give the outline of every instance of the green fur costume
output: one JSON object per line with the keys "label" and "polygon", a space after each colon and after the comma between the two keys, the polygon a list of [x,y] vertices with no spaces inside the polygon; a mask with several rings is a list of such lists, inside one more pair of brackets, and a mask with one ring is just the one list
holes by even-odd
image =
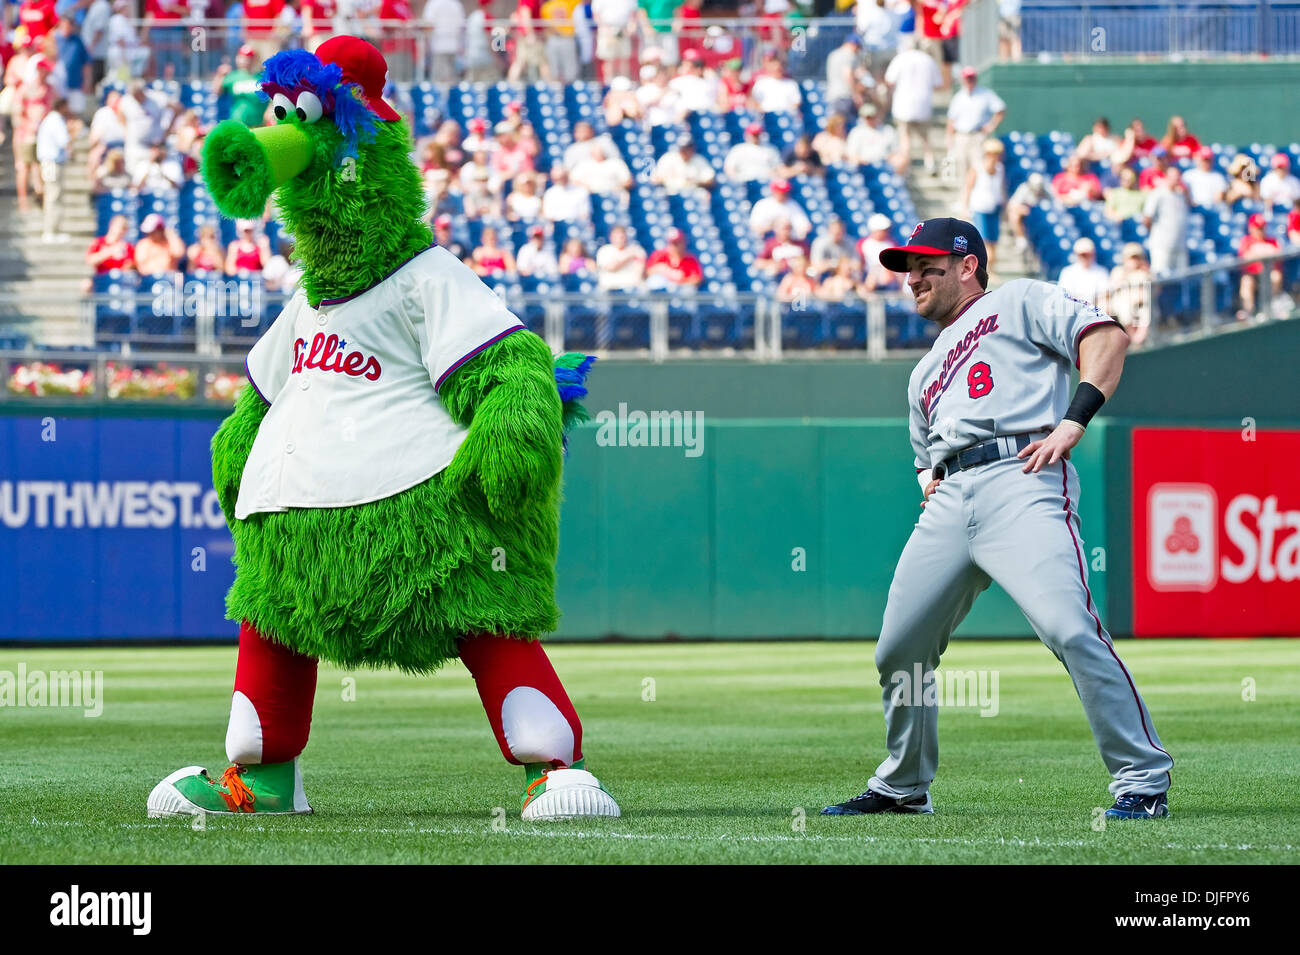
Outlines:
{"label": "green fur costume", "polygon": [[[526,330],[502,338],[454,371],[442,384],[438,396],[451,417],[469,431],[447,469],[406,491],[368,504],[233,516],[243,470],[268,405],[253,387],[245,389],[212,441],[213,479],[234,539],[237,574],[226,604],[229,619],[250,621],[262,635],[304,653],[348,668],[392,666],[424,673],[457,656],[457,638],[467,633],[494,632],[531,640],[554,628],[559,617],[554,597],[564,422],[580,415],[581,378],[591,360],[566,355],[556,364],[545,342]],[[272,193],[304,271],[302,284],[312,305],[372,288],[402,263],[431,245],[419,172],[409,158],[411,139],[403,121],[357,121],[354,100],[365,103],[357,87],[344,83],[334,87],[335,115],[310,122],[289,111],[275,126],[254,130],[228,120],[208,135],[202,171],[219,209],[231,216],[259,216]],[[319,61],[301,50],[272,57],[263,74],[283,85],[320,83]],[[563,402],[556,381],[572,382]]]}

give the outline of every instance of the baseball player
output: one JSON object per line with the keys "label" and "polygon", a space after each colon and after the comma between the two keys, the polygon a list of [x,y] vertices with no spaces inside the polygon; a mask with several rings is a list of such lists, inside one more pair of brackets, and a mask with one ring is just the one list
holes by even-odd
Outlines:
{"label": "baseball player", "polygon": [[[1019,278],[987,293],[987,252],[979,232],[965,220],[938,218],[919,223],[906,245],[882,250],[878,259],[888,270],[905,273],[919,313],[941,328],[932,349],[917,365],[909,381],[910,436],[923,498],[922,511],[895,569],[875,657],[882,687],[888,754],[861,795],[823,810],[823,814],[932,813],[930,787],[938,767],[937,706],[932,693],[899,692],[916,672],[928,683],[951,636],[980,593],[994,580],[1017,602],[1039,637],[1067,667],[1108,771],[1115,802],[1105,815],[1120,818],[1166,817],[1172,759],[1163,748],[1146,707],[1101,621],[1090,593],[1078,513],[1079,481],[1068,457],[1094,415],[1118,385],[1128,340],[1121,326],[1091,304],[1075,299],[1054,284]],[[1079,368],[1081,381],[1072,398],[1068,396],[1070,362]]]}

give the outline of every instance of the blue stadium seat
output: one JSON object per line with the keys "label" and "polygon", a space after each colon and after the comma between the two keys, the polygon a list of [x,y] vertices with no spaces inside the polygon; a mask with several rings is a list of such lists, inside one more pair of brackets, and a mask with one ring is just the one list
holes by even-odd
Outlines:
{"label": "blue stadium seat", "polygon": [[126,217],[129,225],[133,228],[137,225],[137,201],[134,195],[121,189],[94,196],[97,235],[102,236],[107,232],[109,222],[114,215],[122,215]]}
{"label": "blue stadium seat", "polygon": [[854,301],[847,303],[833,303],[827,306],[827,329],[828,341],[834,348],[856,350],[865,348],[867,339],[866,309],[863,303]]}
{"label": "blue stadium seat", "polygon": [[600,346],[597,341],[597,326],[599,314],[595,309],[585,305],[571,304],[566,307],[564,319],[564,347],[569,350],[597,350]]}
{"label": "blue stadium seat", "polygon": [[626,302],[611,305],[607,313],[608,331],[607,347],[617,349],[648,349],[650,344],[650,314],[645,305],[634,299]]}
{"label": "blue stadium seat", "polygon": [[812,304],[797,308],[787,305],[780,306],[782,349],[810,349],[819,347],[828,340],[827,315],[819,305]]}
{"label": "blue stadium seat", "polygon": [[699,306],[697,311],[699,338],[697,348],[719,348],[752,349],[755,344],[754,305],[745,303],[736,308],[709,304]]}

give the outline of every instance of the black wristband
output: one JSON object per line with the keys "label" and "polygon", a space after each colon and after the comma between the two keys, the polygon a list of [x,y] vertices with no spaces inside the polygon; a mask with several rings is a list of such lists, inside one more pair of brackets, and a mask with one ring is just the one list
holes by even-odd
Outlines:
{"label": "black wristband", "polygon": [[1105,396],[1098,388],[1086,381],[1081,381],[1065,414],[1063,420],[1070,420],[1085,428],[1106,400]]}

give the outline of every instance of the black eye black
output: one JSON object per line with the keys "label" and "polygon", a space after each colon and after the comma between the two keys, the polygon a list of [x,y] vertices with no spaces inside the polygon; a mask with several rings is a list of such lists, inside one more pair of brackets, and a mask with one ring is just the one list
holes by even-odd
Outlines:
{"label": "black eye black", "polygon": [[305,110],[300,107],[296,109],[296,114],[298,118],[302,121],[306,122],[307,116]]}
{"label": "black eye black", "polygon": [[286,114],[286,110],[281,106],[277,106],[273,109],[277,119],[281,119],[285,118]]}

